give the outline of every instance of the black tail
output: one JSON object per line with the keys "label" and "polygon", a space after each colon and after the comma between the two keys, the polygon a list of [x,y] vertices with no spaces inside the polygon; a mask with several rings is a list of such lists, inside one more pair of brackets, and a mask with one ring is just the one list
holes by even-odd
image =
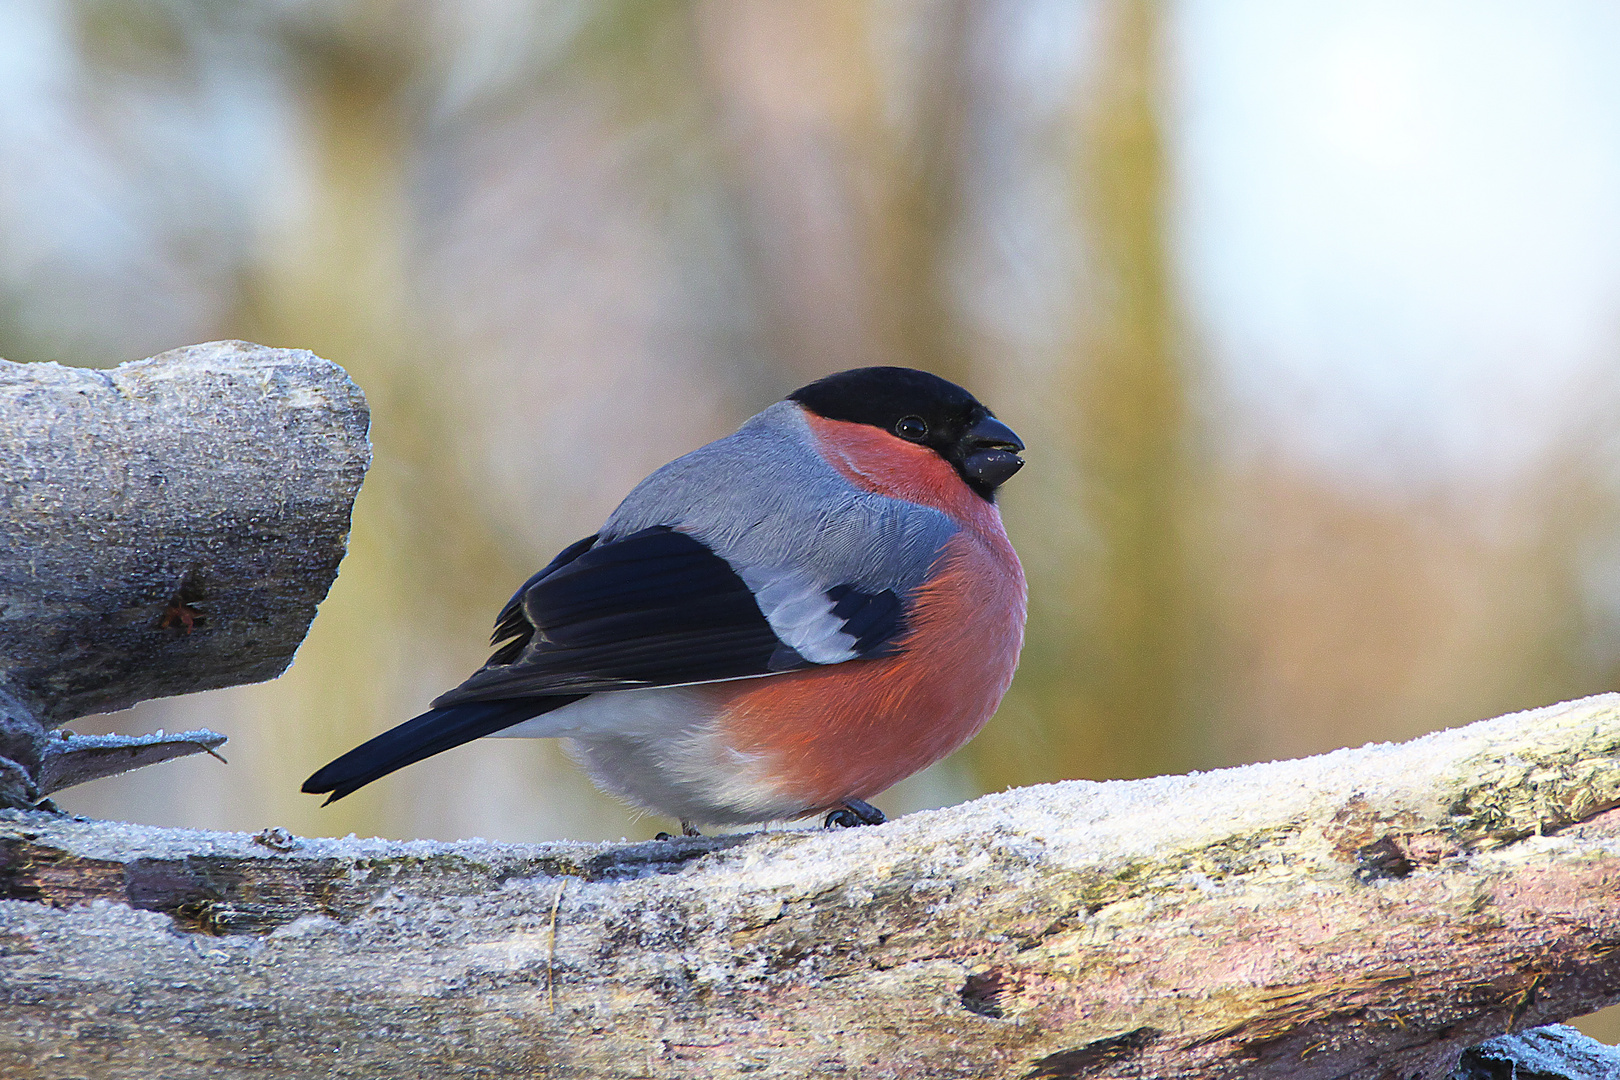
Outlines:
{"label": "black tail", "polygon": [[318,770],[303,783],[302,792],[314,794],[331,793],[323,805],[340,799],[369,783],[410,764],[571,703],[586,695],[561,695],[468,703],[426,712],[362,744]]}

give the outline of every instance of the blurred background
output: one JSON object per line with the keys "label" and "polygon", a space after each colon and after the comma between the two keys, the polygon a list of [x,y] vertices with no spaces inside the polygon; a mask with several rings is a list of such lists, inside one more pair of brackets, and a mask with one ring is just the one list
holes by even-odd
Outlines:
{"label": "blurred background", "polygon": [[158,703],[73,725],[83,731],[209,726],[229,734],[228,766],[200,757],[64,792],[64,807],[92,815],[213,828],[521,840],[646,837],[670,823],[633,817],[594,790],[551,742],[486,741],[431,759],[322,811],[296,788],[317,765],[415,712],[482,662],[493,613],[529,573],[597,524],[639,477],[822,373],[875,362],[925,367],[968,385],[1027,440],[1029,466],[1004,490],[1004,515],[1030,575],[1031,617],[1022,670],[1000,714],[969,748],[887,796],[891,813],[1060,777],[1129,777],[1293,756],[1418,733],[1618,686],[1620,659],[1620,7],[1607,0],[1345,0],[1303,5],[1274,0],[795,0],[264,0],[0,0],[0,356],[102,366],[224,336],[311,349],[346,366],[371,399],[376,463],[357,504],[350,554],[292,670],[276,682]]}

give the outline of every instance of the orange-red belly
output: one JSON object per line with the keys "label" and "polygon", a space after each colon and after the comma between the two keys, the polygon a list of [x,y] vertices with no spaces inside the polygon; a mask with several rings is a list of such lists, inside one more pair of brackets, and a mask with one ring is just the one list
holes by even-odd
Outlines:
{"label": "orange-red belly", "polygon": [[897,655],[796,672],[745,684],[730,684],[718,723],[724,745],[758,759],[784,799],[802,805],[806,813],[827,809],[848,798],[867,799],[961,747],[990,719],[1011,680],[1022,642],[1025,608],[1024,580],[1015,556],[998,528],[999,546],[966,528],[945,544],[936,573],[917,595]]}

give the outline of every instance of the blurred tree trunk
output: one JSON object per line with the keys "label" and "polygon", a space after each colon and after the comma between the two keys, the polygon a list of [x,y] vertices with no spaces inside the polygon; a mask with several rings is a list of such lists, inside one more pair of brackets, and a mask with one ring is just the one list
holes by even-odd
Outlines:
{"label": "blurred tree trunk", "polygon": [[[303,774],[382,728],[397,708],[382,673],[400,669],[397,628],[406,605],[404,554],[394,541],[402,496],[399,446],[404,304],[399,230],[405,213],[401,165],[405,138],[395,99],[400,72],[380,63],[377,53],[316,35],[289,35],[299,80],[309,185],[299,218],[267,239],[259,264],[244,283],[244,299],[233,330],[269,342],[298,341],[340,361],[367,393],[373,408],[374,469],[355,508],[349,558],[295,664],[277,684],[250,696],[246,756],[253,758],[254,801],[269,819],[301,830],[375,833],[385,826],[374,799],[340,804],[316,820],[312,800],[297,793]],[[271,737],[299,752],[275,754],[256,742]]]}
{"label": "blurred tree trunk", "polygon": [[888,298],[885,350],[893,358],[883,362],[925,369],[962,384],[973,383],[962,321],[952,290],[953,245],[963,211],[964,191],[974,147],[973,123],[978,77],[976,50],[989,6],[969,0],[943,0],[932,5],[918,29],[922,38],[915,64],[909,139],[877,139],[887,153],[882,160],[887,192],[874,233],[878,246],[874,254]]}
{"label": "blurred tree trunk", "polygon": [[355,509],[350,556],[293,668],[273,687],[251,693],[255,719],[235,742],[251,739],[256,805],[262,816],[302,831],[375,833],[411,820],[402,806],[414,793],[398,786],[326,808],[297,790],[314,767],[415,712],[423,702],[410,696],[418,681],[444,669],[447,683],[479,664],[490,614],[525,572],[508,559],[468,500],[460,475],[450,416],[431,385],[454,370],[442,357],[426,363],[431,347],[416,314],[409,251],[416,225],[407,188],[416,128],[404,87],[414,68],[415,30],[388,6],[337,25],[286,32],[299,77],[311,183],[301,219],[267,241],[257,272],[244,283],[244,302],[233,330],[266,340],[304,342],[342,362],[372,401],[376,464]]}
{"label": "blurred tree trunk", "polygon": [[1183,769],[1195,758],[1184,693],[1189,611],[1185,529],[1190,507],[1186,461],[1187,405],[1168,233],[1170,186],[1160,100],[1164,88],[1161,51],[1162,13],[1157,0],[1117,0],[1109,10],[1107,47],[1087,132],[1089,169],[1082,180],[1098,283],[1094,319],[1083,331],[1080,367],[1081,456],[1088,469],[1087,510],[1101,537],[1103,583],[1089,647],[1096,652],[1098,716],[1127,737],[1111,741],[1101,760],[1067,760],[1066,776],[1136,776]]}
{"label": "blurred tree trunk", "polygon": [[[1034,472],[1047,463],[1047,499],[1079,502],[1077,522],[1054,509],[1038,507],[1036,520],[1049,530],[1087,534],[1046,537],[1042,546],[1065,549],[1069,558],[1031,566],[1031,622],[1022,670],[1004,716],[983,735],[974,756],[987,787],[1059,777],[1131,777],[1183,769],[1201,760],[1187,690],[1192,619],[1187,530],[1196,508],[1189,473],[1187,387],[1167,229],[1170,181],[1160,108],[1162,11],[1155,0],[1113,0],[1101,11],[1101,43],[1080,112],[1081,148],[1076,163],[1085,269],[1071,380],[1057,387],[1068,399],[1047,407],[1064,418],[1051,431],[1068,444],[1033,451]],[[1054,465],[1068,458],[1077,469],[1073,490],[1065,491]]]}
{"label": "blurred tree trunk", "polygon": [[751,0],[717,0],[700,9],[703,73],[711,99],[760,314],[765,350],[790,373],[780,391],[843,368],[880,364],[920,367],[959,381],[970,381],[961,324],[950,294],[950,243],[958,222],[974,89],[973,44],[981,7],[962,0],[944,0],[908,28],[918,39],[911,62],[876,48],[886,15],[878,9],[828,0],[787,5]]}

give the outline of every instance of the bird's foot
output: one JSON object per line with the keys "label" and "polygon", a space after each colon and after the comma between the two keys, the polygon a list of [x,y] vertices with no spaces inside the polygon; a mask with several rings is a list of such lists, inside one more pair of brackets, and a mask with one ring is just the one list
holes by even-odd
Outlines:
{"label": "bird's foot", "polygon": [[[681,819],[682,834],[687,837],[698,837],[703,835],[691,822],[685,819]],[[667,832],[659,832],[655,837],[656,840],[672,840],[676,838],[673,835]]]}
{"label": "bird's foot", "polygon": [[824,820],[824,828],[851,828],[866,825],[877,825],[886,822],[886,815],[878,808],[859,799],[846,799],[841,807],[830,812]]}

